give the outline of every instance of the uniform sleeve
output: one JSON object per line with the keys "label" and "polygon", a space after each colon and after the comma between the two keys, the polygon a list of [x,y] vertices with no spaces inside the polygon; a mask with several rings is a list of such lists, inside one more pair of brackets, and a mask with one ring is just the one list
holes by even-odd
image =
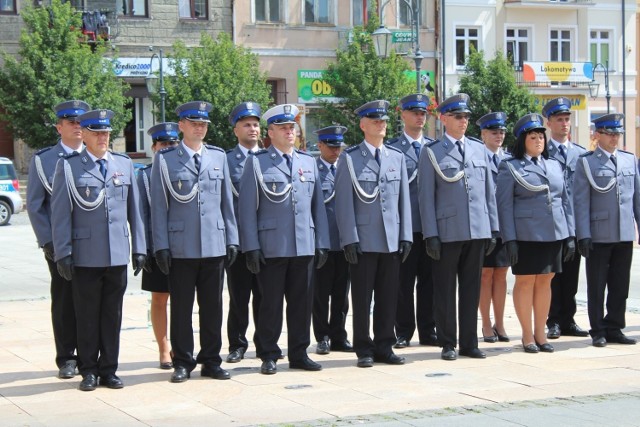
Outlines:
{"label": "uniform sleeve", "polygon": [[[563,208],[565,215],[566,223],[570,238],[576,236],[575,226],[574,209],[574,205],[568,190],[568,186],[567,182],[563,178],[562,187],[562,202]],[[575,191],[575,180],[573,186],[573,191]],[[562,170],[563,169],[559,168],[561,175],[562,177]]]}
{"label": "uniform sleeve", "polygon": [[243,252],[247,252],[260,249],[258,234],[257,214],[258,206],[257,200],[259,196],[258,189],[254,172],[254,157],[250,156],[246,160],[240,182],[239,197],[238,203],[239,217],[240,243]]}
{"label": "uniform sleeve", "polygon": [[231,187],[232,184],[229,169],[226,153],[222,155],[224,156],[223,162],[224,176],[221,200],[221,209],[225,224],[226,245],[234,245],[239,246],[238,225],[237,223],[233,205],[233,195]]}
{"label": "uniform sleeve", "polygon": [[437,237],[439,235],[437,227],[435,204],[436,179],[435,172],[428,155],[429,147],[424,147],[421,151],[419,159],[418,185],[419,203],[419,207],[422,225],[423,234],[423,238]]}
{"label": "uniform sleeve", "polygon": [[335,208],[340,242],[340,246],[343,248],[349,244],[358,243],[359,239],[356,224],[353,188],[346,158],[350,154],[343,152],[340,156],[336,173],[335,186],[336,191],[335,202]]}
{"label": "uniform sleeve", "polygon": [[406,162],[404,158],[404,154],[402,154],[400,162],[401,168],[401,176],[399,202],[399,211],[401,224],[400,225],[400,241],[413,242],[413,233],[411,213],[411,204],[407,170],[406,166]]}
{"label": "uniform sleeve", "polygon": [[[133,254],[147,254],[146,237],[146,229],[141,215],[140,198],[140,193],[137,185],[130,185],[127,200],[127,217],[131,231],[132,251]],[[127,160],[129,167],[129,173],[132,179],[135,179],[135,173],[132,160]]]}
{"label": "uniform sleeve", "polygon": [[154,251],[169,249],[168,226],[168,198],[167,191],[162,181],[160,161],[162,154],[157,152],[154,160],[152,168],[150,185],[151,189],[151,205],[150,203],[151,217],[152,239]]}
{"label": "uniform sleeve", "polygon": [[590,185],[586,177],[583,161],[579,159],[576,165],[576,170],[574,176],[574,180],[572,192],[573,198],[573,204],[575,215],[575,234],[578,240],[581,240],[587,238],[591,238],[590,221]]}
{"label": "uniform sleeve", "polygon": [[508,166],[507,161],[500,162],[496,185],[496,194],[497,208],[501,234],[503,242],[516,241],[516,235],[514,211],[514,188],[515,182]]}
{"label": "uniform sleeve", "polygon": [[151,237],[150,209],[149,200],[147,196],[147,192],[146,187],[144,184],[145,170],[140,170],[136,178],[139,193],[140,197],[140,214],[144,225],[145,231],[145,236],[147,248],[147,251],[151,251],[153,248]]}
{"label": "uniform sleeve", "polygon": [[329,226],[326,211],[324,204],[324,195],[322,189],[322,181],[317,167],[317,163],[313,160],[313,164],[315,179],[314,191],[311,208],[312,210],[315,228],[315,247],[318,249],[331,249]]}
{"label": "uniform sleeve", "polygon": [[[636,222],[637,227],[640,228],[640,174],[639,169],[640,161],[635,165],[634,188],[634,192],[632,201],[633,205],[633,209],[634,215]],[[638,243],[640,244],[640,238]]]}
{"label": "uniform sleeve", "polygon": [[62,160],[57,162],[54,178],[51,202],[51,215],[52,235],[54,247],[55,262],[65,257],[72,255],[72,204],[66,182],[64,170],[64,166],[68,160]]}
{"label": "uniform sleeve", "polygon": [[490,166],[488,162],[486,166],[485,192],[486,202],[488,211],[490,227],[492,232],[496,232],[500,230],[499,224],[499,220],[497,208],[496,193],[496,187],[493,178],[493,174]]}
{"label": "uniform sleeve", "polygon": [[36,155],[34,155],[30,163],[27,188],[26,203],[27,212],[39,247],[43,247],[47,243],[52,242],[51,219],[47,207],[47,203],[48,193],[40,179],[35,165]]}

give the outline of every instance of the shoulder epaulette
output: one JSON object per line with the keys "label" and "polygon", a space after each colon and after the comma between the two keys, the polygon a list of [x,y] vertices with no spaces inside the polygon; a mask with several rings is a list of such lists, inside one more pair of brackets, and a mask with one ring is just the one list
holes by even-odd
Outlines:
{"label": "shoulder epaulette", "polygon": [[635,154],[625,150],[618,149],[618,151],[623,153],[630,154],[635,156]]}
{"label": "shoulder epaulette", "polygon": [[312,157],[313,157],[312,155],[306,152],[302,151],[298,149],[293,150],[297,153],[305,155]]}
{"label": "shoulder epaulette", "polygon": [[440,141],[438,140],[434,140],[432,141],[427,143],[427,147],[430,147],[434,145]]}
{"label": "shoulder epaulette", "polygon": [[423,137],[423,138],[426,142],[428,144],[432,142],[435,142],[436,140],[432,138],[424,136]]}
{"label": "shoulder epaulette", "polygon": [[77,156],[80,154],[76,151],[72,151],[74,152],[69,153],[64,156],[65,159],[67,159],[71,158],[75,156]]}
{"label": "shoulder epaulette", "polygon": [[400,137],[396,137],[391,139],[390,139],[385,142],[385,145],[391,145],[395,144],[400,141],[401,138]]}
{"label": "shoulder epaulette", "polygon": [[358,145],[354,145],[352,146],[351,146],[345,149],[344,151],[349,153],[358,149]]}
{"label": "shoulder epaulette", "polygon": [[546,159],[544,160],[548,161],[552,161],[550,160],[554,161],[558,162],[559,161],[555,158],[551,156],[550,156]]}
{"label": "shoulder epaulette", "polygon": [[141,169],[150,169],[152,167],[152,163],[146,165]]}
{"label": "shoulder epaulette", "polygon": [[387,148],[394,151],[398,152],[402,154],[404,154],[400,149],[394,146],[388,145]]}
{"label": "shoulder epaulette", "polygon": [[204,143],[204,147],[208,148],[207,149],[220,151],[221,152],[226,152],[221,148],[213,145],[205,144]]}
{"label": "shoulder epaulette", "polygon": [[35,153],[35,155],[39,155],[53,148],[52,146],[48,146],[50,147],[46,147],[39,150]]}
{"label": "shoulder epaulette", "polygon": [[110,154],[120,156],[126,158],[126,159],[130,159],[131,158],[127,155],[123,153],[119,153],[113,152]]}
{"label": "shoulder epaulette", "polygon": [[483,144],[485,144],[479,139],[474,137],[466,136],[464,136],[468,139],[472,141],[477,142]]}
{"label": "shoulder epaulette", "polygon": [[159,152],[165,154],[163,153],[167,153],[176,149],[176,146],[169,146],[171,147],[167,147],[160,150]]}
{"label": "shoulder epaulette", "polygon": [[268,153],[268,150],[266,149],[262,149],[260,150],[259,150],[255,152],[253,152],[254,155],[258,155]]}
{"label": "shoulder epaulette", "polygon": [[579,157],[585,157],[593,154],[595,152],[593,151],[587,151],[587,152],[580,155]]}
{"label": "shoulder epaulette", "polygon": [[230,153],[235,150],[235,147],[232,148],[225,151],[226,153]]}
{"label": "shoulder epaulette", "polygon": [[574,143],[573,145],[580,149],[587,151],[585,150],[588,150],[584,147],[578,144],[576,144]]}

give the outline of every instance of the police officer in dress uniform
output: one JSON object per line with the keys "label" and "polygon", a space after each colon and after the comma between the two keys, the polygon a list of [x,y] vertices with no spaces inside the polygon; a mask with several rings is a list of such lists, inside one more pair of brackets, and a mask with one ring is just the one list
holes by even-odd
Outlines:
{"label": "police officer in dress uniform", "polygon": [[445,134],[422,150],[419,162],[419,203],[427,254],[433,259],[432,266],[434,287],[434,309],[439,345],[443,347],[441,357],[445,360],[454,360],[458,357],[455,349],[457,341],[456,326],[456,278],[459,284],[458,316],[460,324],[460,355],[476,358],[486,358],[485,354],[478,349],[477,330],[477,315],[482,267],[485,254],[489,254],[495,246],[498,230],[498,221],[493,180],[485,148],[481,141],[465,136],[470,114],[468,95],[461,93],[448,98],[439,105],[440,118],[446,129]]}
{"label": "police officer in dress uniform", "polygon": [[[563,335],[584,337],[588,336],[588,332],[577,325],[574,319],[577,308],[575,298],[577,292],[580,264],[580,257],[576,256],[571,259],[562,263],[562,272],[555,275],[551,283],[552,294],[550,311],[546,322],[548,330],[547,335],[548,339],[556,339]],[[571,99],[560,97],[549,101],[543,106],[542,115],[547,118],[547,126],[550,136],[547,149],[550,157],[559,161],[562,167],[569,196],[572,200],[572,193],[575,169],[579,156],[586,152],[585,148],[569,140],[571,128]]]}
{"label": "police officer in dress uniform", "polygon": [[[633,219],[640,225],[640,178],[635,157],[632,153],[617,149],[619,140],[624,130],[622,122],[624,114],[606,114],[594,120],[597,148],[581,156],[577,163],[573,193],[579,251],[586,259],[588,310],[591,328],[590,333],[594,347],[604,347],[609,342],[624,344],[635,344],[637,340],[624,336],[626,300],[628,296],[635,229]],[[608,314],[604,315],[605,297],[605,288],[607,292],[606,305]]]}
{"label": "police officer in dress uniform", "polygon": [[[168,324],[167,311],[167,305],[169,297],[169,283],[168,276],[160,271],[153,256],[153,251],[150,202],[151,198],[150,185],[152,164],[149,164],[138,173],[137,179],[141,200],[142,217],[145,225],[147,248],[147,261],[143,272],[141,289],[152,293],[151,299],[150,316],[155,338],[158,345],[160,358],[159,367],[166,370],[172,369],[170,344],[167,335]],[[157,123],[146,132],[152,137],[152,149],[154,153],[164,148],[176,145],[179,141],[178,130],[178,124],[173,122]]]}
{"label": "police officer in dress uniform", "polygon": [[83,378],[79,386],[81,391],[93,391],[98,384],[114,389],[122,388],[123,384],[117,374],[123,298],[127,283],[126,266],[131,253],[136,276],[145,264],[146,250],[144,225],[140,214],[139,195],[132,161],[125,155],[109,152],[108,148],[113,112],[109,110],[93,110],[78,116],[86,148],[81,153],[73,152],[57,163],[51,199],[54,252],[58,270],[63,278],[71,281],[77,324],[79,371]]}
{"label": "police officer in dress uniform", "polygon": [[[175,111],[179,118],[178,126],[184,137],[178,146],[165,149],[156,154],[151,180],[151,210],[153,241],[157,264],[161,271],[169,275],[169,286],[171,303],[170,333],[172,346],[174,371],[170,380],[177,383],[187,381],[197,364],[202,364],[201,375],[220,380],[230,379],[229,373],[220,367],[221,361],[222,296],[225,257],[231,265],[237,256],[239,242],[236,222],[234,214],[230,176],[224,150],[204,143],[212,104],[202,101],[193,101],[178,106]],[[200,349],[196,359],[194,351],[192,315],[195,293],[199,305]]]}
{"label": "police officer in dress uniform", "polygon": [[283,104],[271,108],[262,115],[267,124],[271,145],[268,149],[260,150],[247,160],[240,183],[239,214],[242,248],[246,256],[247,268],[257,275],[258,283],[262,297],[257,328],[258,341],[257,356],[262,359],[261,373],[268,375],[277,373],[276,361],[281,353],[278,341],[282,327],[283,298],[287,298],[288,355],[290,368],[312,371],[320,370],[321,366],[308,357],[306,350],[310,343],[313,261],[316,254],[316,268],[321,268],[327,260],[329,246],[329,232],[318,169],[312,156],[294,149],[295,135],[295,120],[298,110],[293,104]]}
{"label": "police officer in dress uniform", "polygon": [[318,135],[318,147],[320,151],[320,155],[316,160],[321,183],[329,226],[330,248],[328,259],[325,265],[314,272],[313,324],[314,333],[317,343],[316,354],[328,354],[332,351],[341,351],[352,352],[353,348],[347,337],[345,326],[349,305],[348,297],[349,291],[349,267],[340,246],[335,209],[335,179],[337,160],[345,144],[343,135],[347,131],[346,127],[338,125],[325,127],[314,132]]}
{"label": "police officer in dress uniform", "polygon": [[[484,342],[490,343],[501,342],[509,342],[510,340],[505,331],[504,322],[504,312],[507,289],[506,275],[509,267],[509,259],[502,241],[499,237],[492,253],[486,256],[483,264],[479,308],[482,320],[482,334]],[[491,112],[481,117],[476,123],[481,128],[481,139],[485,145],[487,157],[491,169],[494,185],[498,174],[498,167],[501,161],[511,157],[502,147],[506,134],[506,123],[507,117],[504,112]],[[493,302],[494,322],[492,327],[490,311]]]}
{"label": "police officer in dress uniform", "polygon": [[[413,246],[407,260],[400,268],[400,282],[395,327],[397,339],[394,348],[403,348],[409,346],[414,332],[417,327],[420,344],[429,345],[437,345],[437,337],[435,333],[435,321],[433,315],[433,282],[431,272],[431,260],[426,254],[421,231],[421,223],[418,200],[418,159],[423,145],[433,142],[433,139],[423,136],[423,130],[427,118],[428,96],[421,94],[412,94],[400,99],[401,117],[405,127],[402,135],[388,142],[389,145],[403,152],[406,164],[410,193],[413,236]],[[414,307],[414,286],[415,290],[415,310]]]}
{"label": "police officer in dress uniform", "polygon": [[[383,144],[387,126],[389,101],[377,100],[366,103],[354,111],[360,118],[360,128],[364,134],[364,141],[345,150],[339,160],[336,181],[336,214],[341,245],[350,264],[351,290],[353,309],[353,334],[354,348],[358,358],[357,366],[363,368],[371,367],[376,362],[398,365],[404,364],[405,359],[393,353],[392,347],[395,343],[394,324],[396,317],[400,263],[405,261],[410,252],[412,239],[410,196],[406,165],[402,152],[395,148]],[[372,297],[375,292],[375,302],[373,312],[373,341],[370,336],[370,310]]]}
{"label": "police officer in dress uniform", "polygon": [[51,196],[53,179],[56,165],[59,159],[68,154],[81,151],[83,147],[81,126],[76,117],[91,109],[87,103],[77,100],[58,103],[54,108],[58,120],[56,128],[61,138],[55,146],[45,148],[35,153],[30,163],[27,191],[27,209],[31,224],[39,246],[43,250],[50,272],[51,312],[52,326],[56,350],[56,364],[59,370],[57,376],[63,380],[75,377],[77,364],[76,348],[77,344],[76,323],[71,284],[59,274],[55,263],[51,221]]}
{"label": "police officer in dress uniform", "polygon": [[[255,328],[253,339],[254,344],[258,347],[258,337],[256,333],[259,315],[259,309],[261,298],[256,275],[249,271],[247,267],[245,254],[240,250],[237,261],[226,268],[227,276],[227,284],[230,298],[227,325],[227,333],[229,344],[229,354],[225,360],[230,363],[236,363],[242,360],[248,347],[246,333],[249,323],[249,304],[251,300],[252,313]],[[232,185],[234,208],[236,219],[239,225],[238,197],[241,177],[248,157],[258,149],[258,142],[260,138],[260,122],[261,110],[259,104],[252,102],[243,102],[234,107],[229,117],[230,122],[238,141],[236,146],[226,152]]]}

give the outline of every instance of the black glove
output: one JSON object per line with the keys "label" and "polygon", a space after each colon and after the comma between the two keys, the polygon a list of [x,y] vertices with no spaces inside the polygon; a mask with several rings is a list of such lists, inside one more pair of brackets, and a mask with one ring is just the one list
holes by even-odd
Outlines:
{"label": "black glove", "polygon": [[412,243],[413,242],[405,241],[401,241],[399,245],[399,249],[398,252],[401,257],[401,262],[404,263],[408,257],[409,254],[411,249]]}
{"label": "black glove", "polygon": [[485,248],[485,256],[487,256],[491,254],[494,250],[496,246],[497,242],[497,238],[499,237],[499,233],[494,231],[492,231],[492,235],[490,239],[487,240]]}
{"label": "black glove", "polygon": [[71,282],[72,278],[74,267],[73,259],[71,255],[69,255],[57,261],[57,267],[58,273],[66,280]]}
{"label": "black glove", "polygon": [[169,249],[163,249],[155,252],[156,263],[158,267],[163,274],[168,275],[170,270],[171,264],[171,255]]}
{"label": "black glove", "polygon": [[153,256],[150,251],[147,254],[143,268],[147,273],[151,273],[153,270],[152,262]]}
{"label": "black glove", "polygon": [[575,237],[568,237],[568,238],[564,240],[563,249],[563,261],[566,262],[573,260],[576,250]]}
{"label": "black glove", "polygon": [[587,238],[579,240],[578,244],[578,248],[579,252],[583,257],[588,258],[589,256],[590,250],[593,249],[592,239],[590,238]]}
{"label": "black glove", "polygon": [[510,242],[506,242],[506,249],[509,262],[511,266],[517,264],[518,260],[518,245],[516,241],[508,241]]}
{"label": "black glove", "polygon": [[46,259],[47,259],[53,262],[55,260],[53,242],[49,242],[44,244],[42,248]]}
{"label": "black glove", "polygon": [[441,252],[441,242],[438,236],[434,237],[430,237],[426,239],[426,252],[429,257],[436,261],[440,260]]}
{"label": "black glove", "polygon": [[328,249],[327,249],[320,248],[315,250],[315,265],[316,269],[321,269],[325,264],[328,259]]}
{"label": "black glove", "polygon": [[227,266],[230,266],[236,261],[239,250],[238,246],[236,245],[228,245],[227,248]]}
{"label": "black glove", "polygon": [[360,248],[359,243],[353,243],[348,245],[347,245],[343,248],[345,256],[345,258],[349,264],[357,264],[358,262],[358,254],[362,254],[362,252]]}
{"label": "black glove", "polygon": [[249,271],[254,274],[258,274],[260,271],[260,264],[267,264],[263,254],[260,249],[246,252],[246,264]]}
{"label": "black glove", "polygon": [[132,259],[132,263],[134,270],[134,276],[137,276],[142,270],[143,269],[146,262],[146,255],[142,254],[133,254]]}

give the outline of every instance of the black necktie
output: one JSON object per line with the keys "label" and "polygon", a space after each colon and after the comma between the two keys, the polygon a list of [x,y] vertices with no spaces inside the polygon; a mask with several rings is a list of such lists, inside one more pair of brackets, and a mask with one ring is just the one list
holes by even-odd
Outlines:
{"label": "black necktie", "polygon": [[336,170],[335,165],[331,164],[330,166],[330,170],[331,174],[335,177],[335,172]]}
{"label": "black necktie", "polygon": [[456,141],[456,143],[455,143],[458,149],[458,150],[462,157],[464,157],[464,152],[462,146],[462,142],[460,141]]}
{"label": "black necktie", "polygon": [[531,159],[533,163],[533,164],[537,166],[538,164],[538,158],[536,157],[532,157]]}
{"label": "black necktie", "polygon": [[497,169],[498,165],[498,158],[497,154],[493,154],[492,160],[494,164],[496,167]]}
{"label": "black necktie", "polygon": [[559,145],[559,149],[560,153],[562,156],[566,164],[567,156],[566,147],[563,145]]}
{"label": "black necktie", "polygon": [[283,158],[284,157],[286,161],[287,167],[291,173],[292,162],[291,164],[291,156],[287,154],[283,154]]}
{"label": "black necktie", "polygon": [[417,157],[419,158],[421,149],[421,144],[417,141],[413,141],[413,143],[412,144],[415,151]]}
{"label": "black necktie", "polygon": [[615,155],[612,154],[610,157],[611,162],[615,165],[617,169],[617,161]]}
{"label": "black necktie", "polygon": [[378,165],[380,165],[380,152],[379,148],[376,148],[374,157]]}
{"label": "black necktie", "polygon": [[199,173],[200,171],[200,155],[197,153],[195,153],[193,157],[194,161],[194,164],[197,172]]}
{"label": "black necktie", "polygon": [[107,171],[106,164],[106,160],[102,159],[100,159],[96,161],[99,165],[99,169],[101,174],[102,174],[103,178],[106,178]]}

